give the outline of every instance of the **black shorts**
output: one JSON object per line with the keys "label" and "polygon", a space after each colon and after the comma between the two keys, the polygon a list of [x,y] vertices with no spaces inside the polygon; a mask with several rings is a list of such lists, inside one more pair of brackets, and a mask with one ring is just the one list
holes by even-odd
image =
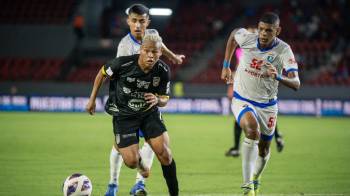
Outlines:
{"label": "black shorts", "polygon": [[121,148],[127,147],[133,144],[137,144],[139,141],[139,130],[142,130],[143,135],[146,140],[160,136],[164,132],[166,131],[166,127],[164,123],[160,111],[156,111],[151,113],[143,115],[135,116],[113,116],[113,129],[115,136],[115,141],[118,147]]}

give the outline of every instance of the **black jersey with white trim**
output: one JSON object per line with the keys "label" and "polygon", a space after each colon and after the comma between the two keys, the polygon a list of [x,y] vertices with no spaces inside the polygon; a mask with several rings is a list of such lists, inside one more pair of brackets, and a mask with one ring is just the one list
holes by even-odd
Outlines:
{"label": "black jersey with white trim", "polygon": [[109,82],[113,82],[115,89],[110,89],[110,95],[106,110],[110,114],[118,116],[133,115],[137,115],[158,110],[157,106],[149,107],[144,98],[144,93],[152,93],[158,95],[169,96],[170,90],[170,71],[169,66],[159,59],[148,73],[146,73],[141,69],[138,63],[139,54],[135,55],[118,57],[105,64],[103,68],[103,73],[112,79],[114,79]]}

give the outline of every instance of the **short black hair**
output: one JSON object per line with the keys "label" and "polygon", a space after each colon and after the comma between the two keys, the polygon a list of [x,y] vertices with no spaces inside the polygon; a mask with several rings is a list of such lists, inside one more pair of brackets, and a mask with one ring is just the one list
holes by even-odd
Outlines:
{"label": "short black hair", "polygon": [[278,15],[276,13],[272,12],[267,12],[263,14],[259,21],[262,22],[270,24],[279,24],[280,20]]}
{"label": "short black hair", "polygon": [[134,4],[132,5],[128,8],[127,13],[129,16],[132,12],[133,13],[140,15],[145,15],[143,14],[149,15],[149,8],[142,4]]}

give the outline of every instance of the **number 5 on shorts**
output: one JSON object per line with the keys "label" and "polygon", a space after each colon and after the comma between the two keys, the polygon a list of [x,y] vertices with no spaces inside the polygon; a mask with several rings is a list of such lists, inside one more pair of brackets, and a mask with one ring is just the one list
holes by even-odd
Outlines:
{"label": "number 5 on shorts", "polygon": [[270,128],[274,127],[276,118],[275,116],[271,116],[268,121],[268,128],[272,129]]}

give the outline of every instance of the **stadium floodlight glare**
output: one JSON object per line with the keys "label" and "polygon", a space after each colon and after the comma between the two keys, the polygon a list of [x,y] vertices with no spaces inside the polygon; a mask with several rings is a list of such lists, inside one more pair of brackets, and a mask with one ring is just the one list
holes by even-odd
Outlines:
{"label": "stadium floodlight glare", "polygon": [[148,11],[150,11],[150,15],[165,16],[173,15],[172,14],[172,10],[168,8],[152,8]]}

